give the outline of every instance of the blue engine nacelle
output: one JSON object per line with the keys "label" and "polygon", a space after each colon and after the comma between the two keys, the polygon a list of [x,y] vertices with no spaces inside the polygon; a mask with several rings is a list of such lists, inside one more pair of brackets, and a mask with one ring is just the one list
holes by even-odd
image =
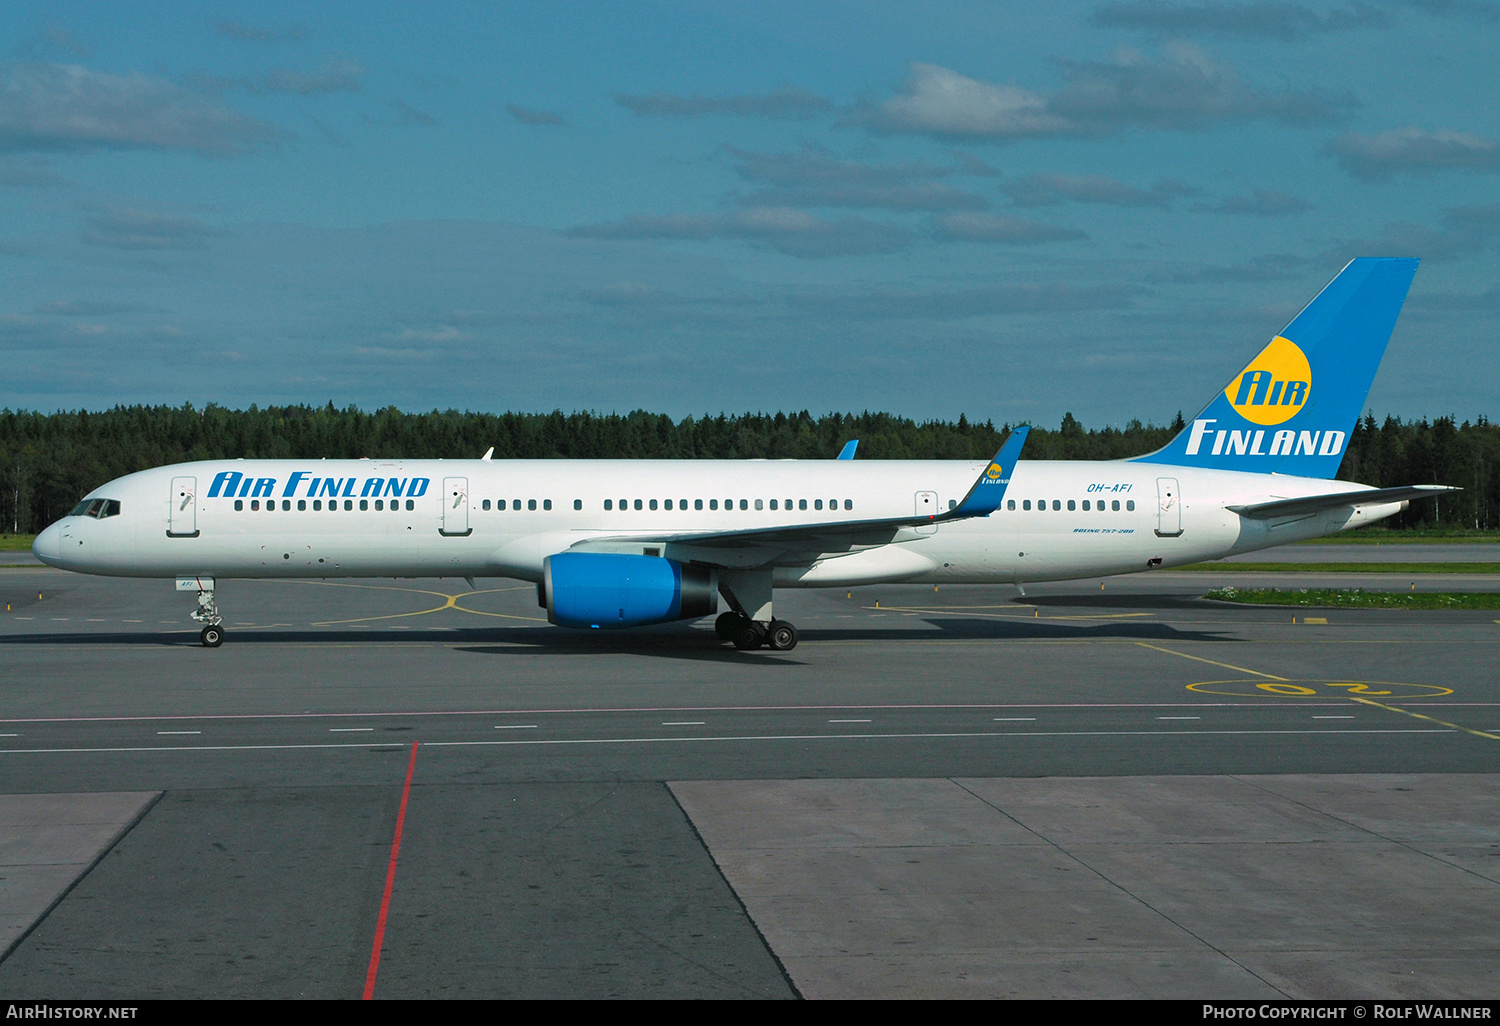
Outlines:
{"label": "blue engine nacelle", "polygon": [[546,608],[549,622],[560,626],[588,628],[623,628],[703,617],[717,612],[716,582],[711,569],[659,557],[632,554],[567,552],[552,555],[543,560],[543,580],[539,588],[539,604]]}

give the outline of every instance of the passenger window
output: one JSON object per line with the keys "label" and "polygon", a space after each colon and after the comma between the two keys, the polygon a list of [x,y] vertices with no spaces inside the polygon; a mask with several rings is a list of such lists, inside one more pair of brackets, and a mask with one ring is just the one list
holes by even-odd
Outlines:
{"label": "passenger window", "polygon": [[527,507],[528,511],[535,511],[537,508],[537,500],[533,499],[529,499],[527,502]]}
{"label": "passenger window", "polygon": [[704,504],[702,499],[695,499],[694,502],[694,508],[696,511],[700,511],[704,509]]}
{"label": "passenger window", "polygon": [[384,507],[383,500],[377,499],[374,504],[375,511],[383,511]]}
{"label": "passenger window", "polygon": [[[778,510],[778,500],[772,499],[770,501],[770,510]],[[758,502],[756,506],[759,506]]]}
{"label": "passenger window", "polygon": [[344,502],[344,511],[353,511],[353,500],[347,499]]}
{"label": "passenger window", "polygon": [[758,498],[754,502],[755,508],[758,511],[763,509],[763,500]]}
{"label": "passenger window", "polygon": [[658,500],[652,498],[649,502],[649,509],[653,511],[658,508]]}
{"label": "passenger window", "polygon": [[487,499],[483,499],[481,503],[481,509],[488,512],[491,508],[491,500]]}
{"label": "passenger window", "polygon": [[1052,509],[1055,511],[1061,511],[1061,500],[1052,500]]}
{"label": "passenger window", "polygon": [[748,509],[748,500],[742,499],[739,502],[739,509],[743,511]]}
{"label": "passenger window", "polygon": [[322,504],[320,499],[314,499],[312,505],[313,511],[322,511]]}
{"label": "passenger window", "polygon": [[1135,504],[1133,500],[1127,500],[1126,505],[1127,511],[1134,511],[1135,507]]}
{"label": "passenger window", "polygon": [[784,509],[788,511],[793,510],[793,501],[787,498],[784,502]]}
{"label": "passenger window", "polygon": [[609,499],[605,499],[603,502],[603,509],[606,511],[611,511],[613,508],[613,502]]}
{"label": "passenger window", "polygon": [[678,499],[678,506],[679,510],[686,511],[688,508],[688,500],[684,499]]}
{"label": "passenger window", "polygon": [[288,499],[284,499],[282,502],[282,511],[291,511],[291,501]]}
{"label": "passenger window", "polygon": [[710,499],[709,502],[709,509],[714,511],[718,510],[719,506],[719,501],[716,499]]}
{"label": "passenger window", "polygon": [[854,505],[851,499],[844,499],[844,509],[847,511],[852,511]]}
{"label": "passenger window", "polygon": [[405,505],[407,511],[413,511],[415,505],[413,499],[407,499]]}
{"label": "passenger window", "polygon": [[808,503],[806,499],[799,499],[798,502],[798,507],[799,511],[806,511],[808,508]]}
{"label": "passenger window", "polygon": [[543,499],[543,507],[544,511],[550,511],[552,508],[552,500],[548,499]]}
{"label": "passenger window", "polygon": [[824,505],[822,499],[815,499],[814,502],[814,509],[818,511],[822,510]]}
{"label": "passenger window", "polygon": [[1069,511],[1073,511],[1076,509],[1075,500],[1069,499],[1071,500],[1067,500],[1067,508]]}
{"label": "passenger window", "polygon": [[260,507],[259,500],[251,500],[251,511],[259,511]]}
{"label": "passenger window", "polygon": [[307,507],[307,501],[304,499],[299,500],[297,505],[298,511],[306,511]]}
{"label": "passenger window", "polygon": [[1089,511],[1091,507],[1090,506],[1090,500],[1082,500],[1082,511]]}
{"label": "passenger window", "polygon": [[581,511],[583,507],[582,499],[575,499],[574,502],[573,507],[575,511]]}
{"label": "passenger window", "polygon": [[664,510],[673,510],[673,500],[667,498],[664,502]]}
{"label": "passenger window", "polygon": [[1111,504],[1112,511],[1120,511],[1120,504],[1119,500],[1113,500]]}
{"label": "passenger window", "polygon": [[234,503],[234,507],[235,511],[243,511],[244,505],[243,500],[237,498]]}
{"label": "passenger window", "polygon": [[1007,509],[1013,512],[1016,508],[1016,501],[1013,499],[1007,501]]}
{"label": "passenger window", "polygon": [[365,499],[361,499],[359,502],[359,507],[361,511],[368,511],[369,507],[369,502]]}

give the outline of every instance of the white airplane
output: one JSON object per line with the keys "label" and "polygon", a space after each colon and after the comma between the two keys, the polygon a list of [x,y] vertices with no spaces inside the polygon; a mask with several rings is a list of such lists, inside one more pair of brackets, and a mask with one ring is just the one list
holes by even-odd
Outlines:
{"label": "white airplane", "polygon": [[1354,260],[1166,446],[1142,457],[1112,461],[1018,461],[1027,428],[1015,429],[992,461],[854,461],[852,446],[836,461],[764,461],[421,460],[241,460],[188,463],[131,474],[100,486],[34,540],[34,553],[49,566],[90,574],[175,579],[178,590],[196,592],[202,644],[214,648],[225,638],[214,590],[219,578],[461,577],[498,576],[534,582],[550,622],[569,628],[617,628],[699,618],[718,612],[717,633],[740,648],[792,649],[797,629],[773,614],[773,588],[845,587],[883,582],[1017,584],[1129,573],[1186,564],[1335,533],[1391,516],[1413,499],[1455,490],[1431,484],[1380,489],[1333,479],[1416,269],[1416,259],[1360,259]]}

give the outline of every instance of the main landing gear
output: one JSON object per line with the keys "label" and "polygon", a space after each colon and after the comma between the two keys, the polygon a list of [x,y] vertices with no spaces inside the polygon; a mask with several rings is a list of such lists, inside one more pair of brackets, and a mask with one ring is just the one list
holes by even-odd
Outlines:
{"label": "main landing gear", "polygon": [[790,622],[774,619],[766,623],[755,622],[740,612],[732,611],[721,614],[715,621],[715,630],[719,637],[733,643],[739,650],[754,650],[764,645],[776,651],[788,651],[796,647],[798,640],[797,630]]}

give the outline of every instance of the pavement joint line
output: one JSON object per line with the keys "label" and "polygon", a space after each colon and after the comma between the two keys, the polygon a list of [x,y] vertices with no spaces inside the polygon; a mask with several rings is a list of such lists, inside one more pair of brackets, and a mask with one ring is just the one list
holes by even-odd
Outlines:
{"label": "pavement joint line", "polygon": [[1350,698],[1354,701],[1425,720],[1480,737],[1492,740],[1500,740],[1500,734],[1492,733],[1459,725],[1430,716],[1383,703],[1359,696],[1351,695]]}
{"label": "pavement joint line", "polygon": [[[500,740],[421,741],[431,747],[564,746],[673,743],[838,740],[902,740],[988,738],[1135,737],[1179,738],[1193,736],[1253,736],[1449,734],[1460,728],[1373,728],[1365,729],[1124,730],[1120,731],[993,731],[909,733],[859,733],[598,738],[568,738]],[[386,748],[396,752],[404,749],[401,742],[369,742],[226,745],[129,746],[91,748],[0,749],[0,755],[25,754],[89,754],[350,749]]]}
{"label": "pavement joint line", "polygon": [[1142,647],[1196,661],[1205,663],[1278,681],[1285,682],[1290,679],[1198,656],[1190,655],[1137,640],[1136,644]]}
{"label": "pavement joint line", "polygon": [[1291,998],[1290,994],[1208,939],[1193,930],[1131,889],[1094,866],[1077,854],[1016,816],[966,787],[956,779],[949,777],[950,782],[1052,848],[1059,854],[1075,863],[1182,932],[1279,994],[1284,998]]}

